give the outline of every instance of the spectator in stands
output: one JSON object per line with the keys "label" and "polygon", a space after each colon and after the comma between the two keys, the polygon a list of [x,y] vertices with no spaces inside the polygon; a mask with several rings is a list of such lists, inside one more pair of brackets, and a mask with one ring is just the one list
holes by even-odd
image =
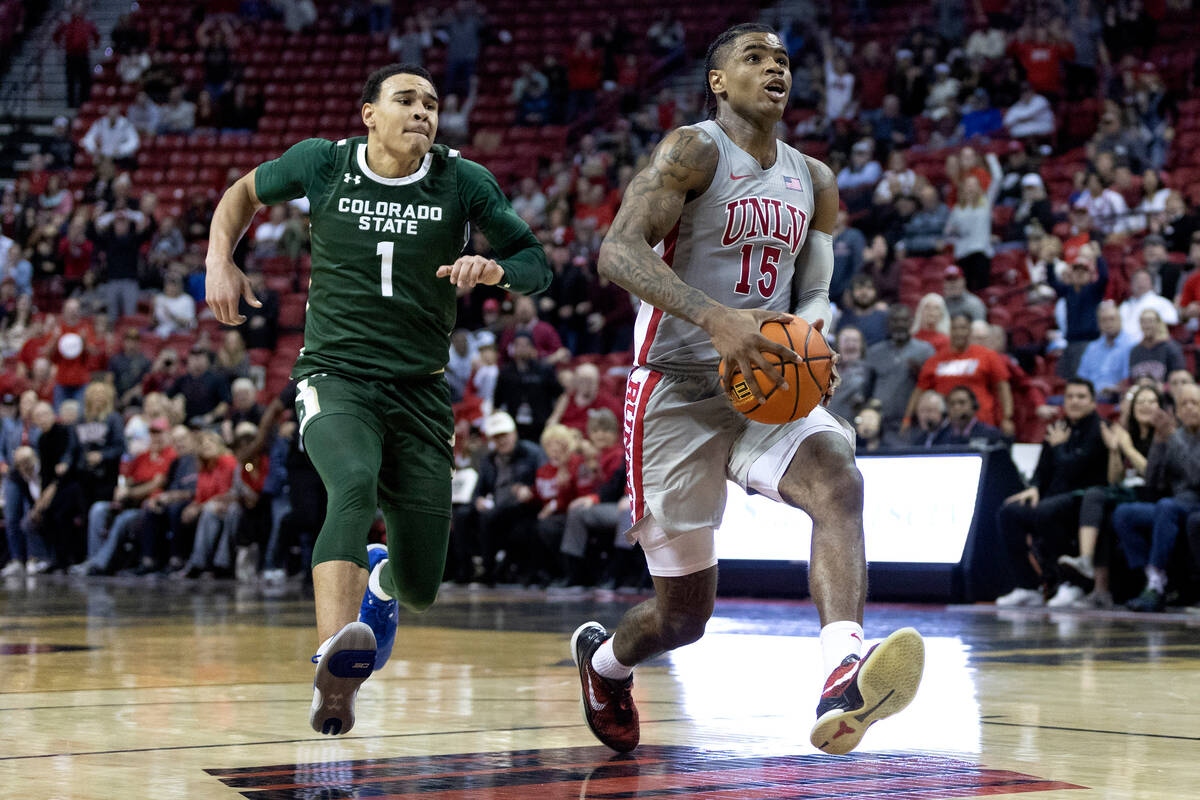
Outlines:
{"label": "spectator in stands", "polygon": [[1177,342],[1170,338],[1167,328],[1158,311],[1146,307],[1141,313],[1139,320],[1143,338],[1129,353],[1129,378],[1136,382],[1143,378],[1150,378],[1159,386],[1164,385],[1170,372],[1187,369],[1181,348]]}
{"label": "spectator in stands", "polygon": [[851,281],[848,295],[849,303],[838,319],[838,332],[852,326],[865,341],[864,348],[884,340],[888,334],[888,305],[879,300],[874,280],[867,274],[856,274]]}
{"label": "spectator in stands", "polygon": [[71,574],[88,575],[111,574],[120,546],[138,534],[135,524],[139,519],[144,501],[161,492],[166,483],[169,469],[177,454],[170,444],[169,421],[161,416],[150,423],[150,447],[133,459],[123,471],[127,482],[116,487],[110,499],[96,501],[90,506],[88,516],[88,558],[70,569]]}
{"label": "spectator in stands", "polygon": [[94,122],[80,141],[81,146],[95,159],[103,157],[111,159],[118,164],[127,168],[136,167],[135,159],[140,143],[138,132],[128,118],[121,115],[119,106],[111,105],[107,109],[105,115]]}
{"label": "spectator in stands", "polygon": [[475,75],[482,44],[482,36],[487,24],[487,9],[475,0],[458,0],[453,8],[447,11],[438,22],[439,36],[446,45],[447,63],[444,90],[447,94],[467,95],[469,91],[471,80]]}
{"label": "spectator in stands", "polygon": [[852,419],[855,415],[875,394],[875,371],[865,360],[866,346],[863,334],[858,328],[843,325],[840,329],[837,338],[837,350],[840,356],[838,369],[841,379],[834,397],[828,404],[829,410],[845,419]]}
{"label": "spectator in stands", "polygon": [[478,362],[473,371],[469,385],[470,392],[480,399],[484,411],[489,412],[493,408],[495,391],[498,383],[499,376],[498,351],[492,334],[487,331],[482,331],[475,334],[478,345]]}
{"label": "spectator in stands", "polygon": [[833,234],[834,266],[829,289],[829,296],[834,303],[841,304],[845,302],[844,295],[850,284],[851,279],[861,270],[866,240],[861,231],[848,225],[849,215],[844,203],[837,215]]}
{"label": "spectator in stands", "polygon": [[287,205],[275,205],[270,208],[268,220],[256,227],[253,239],[253,249],[256,256],[263,258],[269,258],[277,255],[279,239],[283,236],[286,223]]}
{"label": "spectator in stands", "polygon": [[882,106],[877,110],[866,115],[874,141],[879,152],[901,153],[915,142],[916,134],[911,117],[902,113],[900,99],[894,94],[889,94],[883,98]]}
{"label": "spectator in stands", "polygon": [[420,66],[424,64],[426,51],[431,47],[433,42],[430,21],[427,16],[420,14],[407,14],[404,19],[404,30],[401,34],[397,28],[389,35],[388,48],[398,63],[405,63]]}
{"label": "spectator in stands", "polygon": [[18,576],[23,574],[34,575],[46,572],[51,566],[49,552],[30,514],[41,494],[41,475],[36,446],[21,445],[12,450],[8,473],[4,477],[4,514],[9,560],[0,572],[0,577]]}
{"label": "spectator in stands", "polygon": [[460,104],[460,96],[456,94],[448,94],[443,100],[439,113],[437,133],[439,140],[452,147],[462,147],[470,141],[470,127],[469,120],[478,96],[478,76],[472,76],[469,81],[466,99]]}
{"label": "spectator in stands", "polygon": [[152,364],[142,350],[140,332],[135,328],[128,328],[122,338],[122,350],[109,358],[108,371],[113,375],[113,383],[117,398],[117,407],[124,408],[140,397],[142,380],[149,371]]}
{"label": "spectator in stands", "polygon": [[318,15],[316,6],[313,0],[270,0],[272,7],[281,15],[284,28],[292,33],[298,33],[310,27],[316,22]]}
{"label": "spectator in stands", "polygon": [[1143,239],[1143,263],[1151,278],[1152,288],[1155,293],[1169,299],[1178,297],[1182,273],[1180,266],[1172,262],[1168,253],[1165,240],[1160,234],[1150,234]]}
{"label": "spectator in stands", "polygon": [[957,110],[957,101],[961,88],[959,81],[952,75],[950,66],[945,63],[937,63],[932,70],[933,82],[929,85],[929,89],[925,102],[925,111],[927,115],[936,120],[942,118],[943,114],[952,113]]}
{"label": "spectator in stands", "polygon": [[847,204],[856,208],[865,207],[860,197],[867,189],[873,189],[880,181],[883,171],[879,163],[874,157],[874,143],[872,139],[864,138],[855,143],[852,148],[849,163],[838,172],[837,179],[838,188],[847,198]]}
{"label": "spectator in stands", "polygon": [[145,136],[152,136],[158,131],[160,124],[160,113],[159,108],[150,98],[145,91],[140,91],[136,96],[134,102],[127,108],[126,117],[140,137]]}
{"label": "spectator in stands", "polygon": [[135,314],[140,291],[139,280],[139,250],[153,236],[155,225],[152,218],[136,210],[118,209],[100,214],[89,228],[88,235],[105,259],[105,290],[110,321],[115,322],[119,317]]}
{"label": "spectator in stands", "polygon": [[[955,261],[965,274],[967,287],[973,291],[981,290],[990,284],[990,269],[993,250],[991,240],[991,203],[975,175],[967,175],[962,182],[957,202],[948,215],[943,233],[946,239],[953,244]],[[994,157],[989,153],[989,159],[994,161]]]}
{"label": "spectator in stands", "polygon": [[1179,320],[1177,309],[1171,301],[1153,290],[1153,279],[1146,269],[1139,269],[1130,276],[1130,295],[1120,306],[1123,329],[1127,335],[1140,340],[1145,332],[1141,321],[1143,311],[1148,309],[1156,311],[1161,321],[1168,325],[1178,324]]}
{"label": "spectator in stands", "polygon": [[921,392],[917,405],[915,425],[907,433],[901,426],[901,437],[907,436],[907,442],[912,446],[925,447],[929,437],[939,429],[944,422],[947,410],[945,398],[934,389]]}
{"label": "spectator in stands", "polygon": [[[214,370],[230,383],[240,378],[247,378],[250,374],[250,358],[243,337],[238,329],[230,329],[223,332],[221,343],[215,354]],[[256,417],[250,420],[257,424],[260,420]]]}
{"label": "spectator in stands", "polygon": [[1142,175],[1142,185],[1140,195],[1140,201],[1134,209],[1129,221],[1129,229],[1133,232],[1145,231],[1150,225],[1151,218],[1162,214],[1165,210],[1167,198],[1171,195],[1171,190],[1163,185],[1162,176],[1156,169],[1146,169]]}
{"label": "spectator in stands", "polygon": [[196,127],[196,105],[186,98],[182,87],[177,86],[171,89],[167,103],[160,107],[160,133],[189,133]]}
{"label": "spectator in stands", "polygon": [[1028,82],[1035,91],[1050,98],[1057,99],[1062,95],[1062,80],[1063,64],[1075,58],[1075,48],[1069,41],[1051,40],[1051,31],[1046,25],[1027,23],[1016,35],[1008,47],[1008,53],[1016,57],[1025,72]]}
{"label": "spectator in stands", "polygon": [[164,280],[163,291],[154,297],[154,319],[156,323],[155,334],[163,339],[178,333],[184,333],[193,329],[197,325],[195,302],[191,296],[183,291],[183,281],[177,273],[168,273]]}
{"label": "spectator in stands", "polygon": [[600,409],[608,409],[618,418],[624,413],[622,399],[602,390],[600,371],[593,363],[583,363],[576,367],[570,391],[560,394],[546,423],[547,426],[561,424],[586,434],[591,412]]}
{"label": "spectator in stands", "polygon": [[908,307],[902,304],[895,304],[889,309],[887,317],[888,339],[872,345],[867,350],[865,361],[875,374],[874,397],[880,400],[885,427],[890,431],[898,430],[903,419],[907,401],[916,385],[916,380],[922,366],[935,352],[933,346],[925,342],[912,338],[912,313]]}
{"label": "spectator in stands", "polygon": [[1038,94],[1027,81],[1022,86],[1021,94],[1017,103],[1009,107],[1004,116],[1004,125],[1011,136],[1020,139],[1032,138],[1039,139],[1052,137],[1057,129],[1053,109],[1045,96]]}
{"label": "spectator in stands", "polygon": [[1200,387],[1191,385],[1180,388],[1174,415],[1162,408],[1156,413],[1154,434],[1145,472],[1147,486],[1165,495],[1155,503],[1127,503],[1118,507],[1113,515],[1113,523],[1128,564],[1133,570],[1145,570],[1147,584],[1141,595],[1128,603],[1128,608],[1137,611],[1160,611],[1164,610],[1168,570],[1175,541],[1188,515],[1200,509]]}
{"label": "spectator in stands", "polygon": [[940,294],[930,293],[922,297],[913,316],[911,333],[914,339],[930,344],[936,352],[949,345],[950,318],[945,301]]}
{"label": "spectator in stands", "polygon": [[522,439],[533,441],[538,439],[552,411],[554,404],[562,390],[552,367],[538,358],[533,338],[528,332],[520,331],[513,337],[510,353],[510,361],[499,372],[494,398],[494,407],[498,410],[504,410],[514,417]]}
{"label": "spectator in stands", "polygon": [[857,111],[857,105],[854,99],[855,77],[850,70],[847,58],[837,50],[827,33],[823,41],[825,80],[825,116],[831,122],[841,119],[852,119]]}
{"label": "spectator in stands", "polygon": [[[180,514],[195,497],[199,469],[196,434],[184,425],[175,425],[170,432],[171,446],[177,454],[168,467],[163,491],[143,500],[140,515],[133,525],[139,531],[141,562],[134,574],[143,575],[155,572],[167,549],[165,538],[168,531],[181,531]],[[170,542],[172,553],[167,565],[168,571],[175,572],[183,566],[183,554],[187,545],[181,537]]]}
{"label": "spectator in stands", "polygon": [[951,318],[963,313],[973,321],[987,320],[987,307],[980,298],[966,289],[966,280],[962,269],[956,265],[950,265],[943,271],[943,295],[948,313]]}
{"label": "spectator in stands", "polygon": [[1099,254],[1097,246],[1089,244],[1068,253],[1064,247],[1064,256],[1068,256],[1069,267],[1063,280],[1058,278],[1056,269],[1047,269],[1045,278],[1065,304],[1066,316],[1066,326],[1065,337],[1067,345],[1059,360],[1058,375],[1066,377],[1074,376],[1081,357],[1088,344],[1099,336],[1097,310],[1104,297],[1108,281],[1108,264]]}
{"label": "spectator in stands", "polygon": [[191,555],[185,564],[172,574],[176,579],[197,577],[211,565],[215,574],[226,575],[232,572],[232,554],[227,547],[219,547],[225,515],[234,499],[230,494],[238,464],[236,457],[228,451],[219,435],[211,430],[198,434],[198,468],[195,493],[191,501],[180,511],[179,522],[185,526],[196,525]]}
{"label": "spectator in stands", "polygon": [[82,419],[74,426],[76,453],[75,469],[81,488],[85,509],[100,500],[110,500],[116,488],[120,462],[125,450],[123,418],[115,410],[115,391],[110,383],[98,381],[87,385],[84,395]]}
{"label": "spectator in stands", "polygon": [[174,402],[183,404],[184,418],[190,426],[200,428],[211,426],[224,417],[227,411],[230,399],[229,384],[211,368],[209,351],[198,345],[192,347],[187,360],[187,372],[175,380],[167,394]]}
{"label": "spectator in stands", "polygon": [[247,377],[238,377],[231,382],[231,402],[226,419],[222,421],[221,431],[223,439],[233,448],[236,437],[236,431],[242,423],[248,422],[257,426],[263,418],[264,408],[257,402],[258,390],[253,381]]}
{"label": "spectator in stands", "polygon": [[979,403],[974,392],[968,387],[960,385],[951,390],[946,399],[947,416],[945,422],[937,429],[926,437],[924,447],[970,447],[974,449],[987,449],[996,445],[1006,445],[1009,440],[1001,430],[978,419]]}
{"label": "spectator in stands", "polygon": [[451,390],[452,402],[460,402],[463,398],[467,389],[478,353],[478,348],[467,329],[459,328],[453,331],[450,338],[450,347],[449,358],[446,368],[446,378]]}
{"label": "spectator in stands", "polygon": [[514,299],[513,312],[513,322],[501,333],[499,341],[499,351],[508,356],[509,346],[520,332],[527,333],[535,345],[538,358],[551,365],[561,363],[570,358],[570,351],[563,347],[560,337],[553,326],[537,318],[534,300],[526,296],[519,296]]}
{"label": "spectator in stands", "polygon": [[1103,239],[1112,235],[1123,235],[1129,233],[1132,224],[1124,198],[1117,192],[1111,188],[1111,182],[1104,179],[1096,171],[1090,171],[1085,178],[1084,191],[1074,202],[1074,206],[1086,208],[1091,219],[1092,229]]}
{"label": "spectator in stands", "polygon": [[[1083,379],[1070,379],[1067,384],[1063,406],[1065,417],[1048,429],[1031,487],[1008,497],[997,513],[997,526],[1008,550],[1009,564],[1016,577],[1014,589],[996,600],[997,606],[1043,606],[1048,596],[1060,587],[1057,558],[1070,548],[1070,539],[1077,526],[1081,490],[1107,483],[1107,450],[1101,432],[1101,421],[1095,410],[1094,387]],[[1067,588],[1063,593],[1072,595],[1072,601],[1079,599],[1076,593]],[[1039,567],[1036,573],[1030,562],[1030,554]]]}
{"label": "spectator in stands", "polygon": [[489,442],[489,451],[480,462],[479,473],[472,504],[457,511],[452,527],[455,551],[470,560],[458,566],[459,571],[476,580],[492,584],[500,577],[497,556],[500,550],[511,556],[522,550],[531,550],[539,506],[534,489],[541,453],[536,443],[518,438],[518,427],[509,413],[498,410],[485,419],[484,432]]}
{"label": "spectator in stands", "polygon": [[91,324],[82,316],[79,301],[70,298],[64,303],[61,317],[51,329],[41,353],[56,366],[56,382],[54,390],[54,401],[57,408],[66,399],[83,400],[84,390],[90,379],[88,360],[96,349]]}
{"label": "spectator in stands", "polygon": [[512,200],[513,210],[523,219],[535,229],[542,227],[546,221],[546,198],[540,189],[536,180],[531,177],[526,177],[521,180],[519,193]]}
{"label": "spectator in stands", "polygon": [[[629,551],[628,542],[623,546],[617,540],[630,522],[630,506],[626,491],[624,456],[618,416],[607,409],[595,409],[588,414],[587,437],[579,444],[579,458],[575,460],[572,487],[573,498],[568,505],[560,550],[562,557],[565,577],[562,583],[569,586],[584,585],[592,576],[586,574],[588,543],[593,533],[599,533],[600,550],[592,561],[594,565],[601,557],[616,558],[615,546]],[[623,567],[613,574],[614,586],[619,573],[627,571]]]}
{"label": "spectator in stands", "polygon": [[567,78],[569,92],[567,100],[567,122],[573,121],[592,108],[596,94],[601,87],[603,67],[603,54],[593,46],[593,35],[588,31],[580,31],[576,37],[574,46],[566,56]]}
{"label": "spectator in stands", "polygon": [[858,410],[853,419],[856,437],[855,443],[856,454],[861,455],[893,449],[896,445],[891,433],[885,429],[879,401],[871,399],[865,406]]}
{"label": "spectator in stands", "polygon": [[1129,375],[1130,352],[1139,340],[1130,337],[1122,330],[1120,314],[1115,304],[1110,299],[1101,303],[1096,311],[1100,336],[1087,344],[1080,359],[1077,374],[1093,383],[1101,402],[1115,403]]}
{"label": "spectator in stands", "polygon": [[1200,215],[1190,211],[1179,191],[1171,190],[1166,199],[1162,216],[1156,215],[1151,217],[1150,232],[1161,234],[1167,242],[1169,251],[1175,253],[1187,253],[1195,233],[1200,230]]}
{"label": "spectator in stands", "polygon": [[888,157],[888,167],[875,187],[872,199],[875,205],[884,205],[892,203],[901,196],[915,196],[918,183],[918,176],[907,164],[904,151],[899,148],[891,152]]}
{"label": "spectator in stands", "polygon": [[672,15],[670,9],[664,8],[659,11],[657,18],[647,31],[647,39],[651,53],[658,59],[662,59],[669,64],[683,58],[686,32],[682,23]]}
{"label": "spectator in stands", "polygon": [[40,492],[29,514],[36,531],[46,543],[49,554],[50,568],[65,568],[76,561],[75,555],[83,550],[78,533],[77,520],[82,511],[81,493],[75,469],[77,450],[72,421],[56,418],[50,403],[39,402],[32,412],[34,425],[41,431],[37,441],[38,461],[40,468]]}
{"label": "spectator in stands", "polygon": [[1005,242],[1022,242],[1034,238],[1038,233],[1046,234],[1053,230],[1054,222],[1052,207],[1041,178],[1038,174],[1030,172],[1021,177],[1020,182],[1021,193],[1020,198],[1014,209],[1013,215],[1002,237]]}
{"label": "spectator in stands", "polygon": [[903,226],[903,237],[896,244],[898,257],[932,255],[940,249],[943,234],[949,214],[947,206],[943,203],[936,187],[926,182],[920,186],[917,193],[921,206]]}
{"label": "spectator in stands", "polygon": [[1014,436],[1013,407],[1008,366],[1000,355],[989,349],[969,342],[971,319],[964,315],[957,315],[951,321],[949,346],[937,352],[923,366],[905,415],[906,420],[912,417],[921,390],[934,389],[944,396],[957,385],[964,385],[973,390],[980,404],[979,415],[982,422],[998,425],[1008,437]]}
{"label": "spectator in stands", "polygon": [[97,27],[84,15],[84,3],[76,1],[69,6],[69,17],[59,24],[53,35],[53,41],[65,51],[65,72],[67,88],[67,104],[72,108],[77,108],[89,98],[91,85],[91,63],[90,54],[91,48],[98,46],[101,40]]}
{"label": "spectator in stands", "polygon": [[244,299],[239,301],[239,313],[246,317],[247,321],[240,327],[245,345],[248,349],[262,349],[275,350],[278,336],[278,321],[280,310],[279,293],[267,287],[263,273],[258,270],[249,270],[248,275],[254,295],[259,299],[261,306],[252,308]]}
{"label": "spectator in stands", "polygon": [[32,294],[33,267],[20,246],[11,246],[0,265],[0,282],[11,281],[17,294],[26,295]]}
{"label": "spectator in stands", "polygon": [[1094,590],[1072,603],[1073,607],[1111,609],[1114,603],[1110,587],[1110,567],[1115,551],[1116,541],[1110,527],[1103,524],[1117,504],[1151,499],[1144,480],[1148,457],[1154,437],[1156,416],[1165,407],[1161,393],[1153,387],[1139,386],[1130,390],[1122,404],[1120,424],[1101,423],[1101,433],[1108,451],[1108,485],[1092,487],[1084,492],[1080,505],[1079,555],[1073,556],[1064,554],[1057,560],[1067,580],[1079,586],[1094,580]]}

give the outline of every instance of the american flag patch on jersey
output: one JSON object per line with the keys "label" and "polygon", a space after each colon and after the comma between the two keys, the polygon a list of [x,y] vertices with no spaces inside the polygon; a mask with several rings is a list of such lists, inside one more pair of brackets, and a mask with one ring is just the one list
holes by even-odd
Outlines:
{"label": "american flag patch on jersey", "polygon": [[788,189],[803,192],[803,185],[799,178],[784,175],[784,186]]}

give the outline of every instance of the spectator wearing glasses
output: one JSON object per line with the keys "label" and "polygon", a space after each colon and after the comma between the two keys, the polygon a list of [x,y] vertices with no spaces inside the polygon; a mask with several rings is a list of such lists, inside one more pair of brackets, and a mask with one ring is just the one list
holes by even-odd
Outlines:
{"label": "spectator wearing glasses", "polygon": [[1119,396],[1123,385],[1129,376],[1130,352],[1139,341],[1123,333],[1119,310],[1111,300],[1104,300],[1097,309],[1097,319],[1101,335],[1086,345],[1079,363],[1077,374],[1093,383],[1102,402],[1115,402]]}

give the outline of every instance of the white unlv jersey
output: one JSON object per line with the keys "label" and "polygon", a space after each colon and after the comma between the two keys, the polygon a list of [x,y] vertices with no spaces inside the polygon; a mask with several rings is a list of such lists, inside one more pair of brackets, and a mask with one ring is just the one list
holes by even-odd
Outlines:
{"label": "white unlv jersey", "polygon": [[[803,154],[781,141],[776,142],[777,156],[774,165],[765,171],[750,155],[734,144],[714,120],[697,124],[716,141],[719,157],[714,177],[707,191],[684,205],[678,224],[663,241],[663,258],[682,280],[726,306],[790,311],[795,260],[806,239],[815,204],[811,176]],[[704,330],[643,302],[638,315],[635,332],[635,365],[660,369],[691,372],[715,369],[720,358]]]}

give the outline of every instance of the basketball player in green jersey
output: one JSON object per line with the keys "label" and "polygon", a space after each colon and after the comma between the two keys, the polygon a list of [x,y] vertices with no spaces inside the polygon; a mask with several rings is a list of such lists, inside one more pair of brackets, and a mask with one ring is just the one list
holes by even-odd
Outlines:
{"label": "basketball player in green jersey", "polygon": [[[456,312],[456,291],[487,283],[524,294],[544,290],[552,279],[543,249],[486,169],[435,142],[439,101],[429,74],[423,68],[396,64],[375,71],[364,85],[361,109],[368,135],[335,142],[319,139],[302,140],[278,158],[252,170],[225,193],[213,217],[207,260],[207,303],[222,324],[240,325],[239,298],[258,306],[247,277],[232,262],[232,250],[261,206],[307,196],[311,206],[312,265],[304,345],[292,374],[298,382],[296,405],[302,442],[329,493],[327,517],[315,544],[312,563],[319,646],[310,723],[319,733],[344,734],[354,725],[354,697],[361,683],[387,660],[395,633],[397,602],[413,612],[423,611],[434,602],[443,573],[450,526],[453,429],[450,395],[443,373]],[[462,255],[472,223],[485,233],[499,260]],[[377,507],[383,509],[389,545],[366,545]]]}

